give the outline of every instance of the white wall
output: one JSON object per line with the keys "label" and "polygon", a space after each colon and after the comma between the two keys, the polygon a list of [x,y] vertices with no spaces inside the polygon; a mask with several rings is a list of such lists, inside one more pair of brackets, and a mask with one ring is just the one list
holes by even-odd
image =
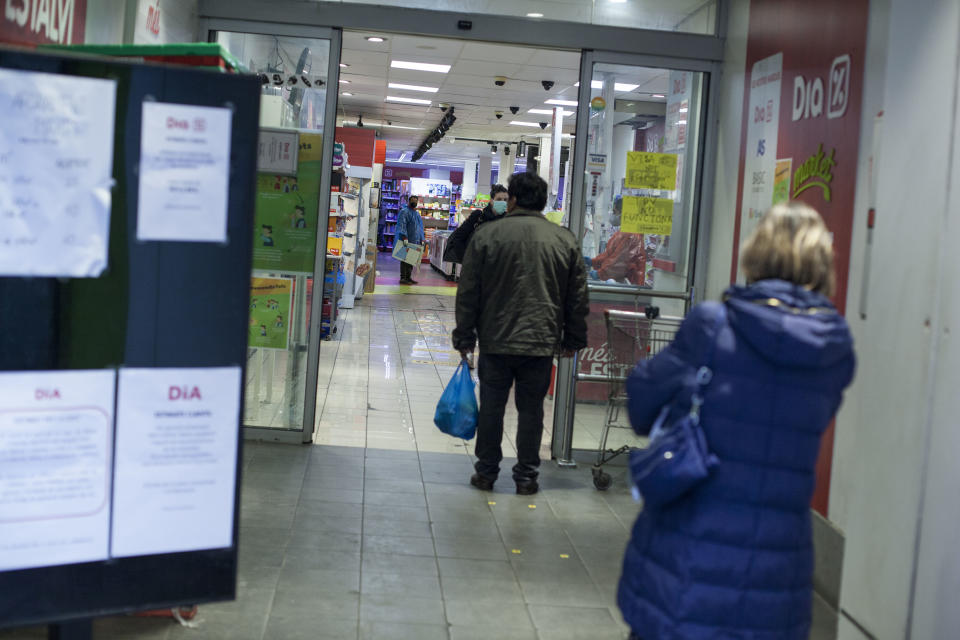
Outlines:
{"label": "white wall", "polygon": [[124,44],[124,29],[126,12],[132,9],[127,5],[131,5],[137,0],[88,0],[86,14],[84,43],[101,45]]}
{"label": "white wall", "polygon": [[[883,151],[877,164],[877,226],[874,232],[866,322],[858,318],[864,246],[863,197],[858,197],[855,242],[848,308],[860,360],[857,378],[838,422],[832,513],[847,534],[840,608],[877,639],[915,638],[920,640],[956,637],[960,618],[958,581],[960,574],[956,542],[960,536],[957,500],[960,469],[953,461],[960,445],[957,423],[960,353],[948,334],[957,303],[954,293],[957,269],[957,201],[947,202],[951,177],[957,180],[956,159],[956,103],[960,5],[952,0],[891,0],[885,76],[867,75],[872,101],[879,81],[883,86]],[[863,635],[845,620],[841,625],[840,639],[859,639]],[[872,27],[881,28],[882,3],[873,3]],[[871,45],[883,38],[874,33]]]}
{"label": "white wall", "polygon": [[[135,23],[133,27],[132,40],[133,44],[160,44],[198,42],[198,0],[137,0]],[[154,34],[148,27],[149,8],[158,6],[160,10],[159,34]]]}
{"label": "white wall", "polygon": [[730,283],[731,266],[733,257],[733,246],[742,126],[747,38],[749,22],[749,0],[730,0],[725,55],[720,81],[717,131],[718,139],[713,205],[704,209],[703,215],[709,217],[710,231],[706,280],[706,298],[718,299]]}

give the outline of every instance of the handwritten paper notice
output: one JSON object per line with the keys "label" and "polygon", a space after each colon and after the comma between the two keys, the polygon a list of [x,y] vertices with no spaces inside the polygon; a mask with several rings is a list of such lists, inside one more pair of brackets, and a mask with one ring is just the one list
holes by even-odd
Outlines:
{"label": "handwritten paper notice", "polygon": [[121,369],[118,386],[116,452],[112,533],[112,556],[123,557],[228,547],[232,546],[240,415],[241,376],[239,367],[222,368],[158,369]]}
{"label": "handwritten paper notice", "polygon": [[674,202],[668,199],[629,196],[625,196],[623,200],[621,226],[623,232],[662,235],[670,235],[672,231],[672,225]]}
{"label": "handwritten paper notice", "polygon": [[0,276],[97,277],[107,267],[109,220],[111,202],[116,84],[113,80],[77,77],[0,68],[0,236]]}
{"label": "handwritten paper notice", "polygon": [[115,375],[114,371],[81,371],[0,373],[0,571],[104,560],[108,557],[110,479]]}
{"label": "handwritten paper notice", "polygon": [[669,153],[641,152],[628,152],[625,186],[632,189],[643,189],[676,190],[678,158],[677,154]]}
{"label": "handwritten paper notice", "polygon": [[153,102],[143,102],[142,119],[137,238],[146,241],[226,242],[227,238],[227,221],[229,166],[232,114],[229,109]]}

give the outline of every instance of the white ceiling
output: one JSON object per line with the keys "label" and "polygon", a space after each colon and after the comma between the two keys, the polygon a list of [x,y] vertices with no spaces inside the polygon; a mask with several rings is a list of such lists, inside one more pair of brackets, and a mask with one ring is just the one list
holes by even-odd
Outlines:
{"label": "white ceiling", "polygon": [[[361,113],[365,126],[374,126],[382,139],[387,140],[388,158],[395,158],[404,151],[408,158],[444,115],[440,103],[454,106],[457,119],[444,138],[425,155],[422,162],[456,162],[490,152],[486,142],[472,143],[451,139],[474,138],[484,141],[515,142],[523,137],[529,142],[542,132],[540,128],[509,125],[509,121],[550,122],[550,115],[527,113],[530,108],[551,109],[544,101],[554,98],[576,100],[580,55],[578,51],[549,50],[465,41],[364,32],[344,32],[341,62],[349,66],[340,69],[341,79],[350,82],[339,86],[338,125],[355,125]],[[651,93],[667,93],[667,71],[630,67],[617,69],[615,81],[639,85],[633,93],[617,93],[617,99],[653,100]],[[390,68],[391,60],[452,65],[449,74]],[[387,82],[440,88],[437,94],[387,88]],[[431,100],[431,105],[407,105],[384,102],[387,95]],[[574,134],[574,115],[564,119],[564,133]],[[493,83],[496,76],[507,77],[506,86],[498,87]],[[554,81],[554,86],[547,92],[540,83],[544,80]],[[386,39],[381,43],[368,42],[369,35]],[[388,123],[420,129],[401,129],[384,126]],[[509,111],[511,105],[521,107],[515,116]],[[497,120],[495,111],[503,111],[503,119]]]}

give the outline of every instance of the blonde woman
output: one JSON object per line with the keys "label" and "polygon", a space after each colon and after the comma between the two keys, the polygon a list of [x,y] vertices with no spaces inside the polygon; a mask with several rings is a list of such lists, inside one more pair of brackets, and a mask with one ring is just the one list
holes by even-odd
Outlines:
{"label": "blonde woman", "polygon": [[664,405],[675,415],[689,410],[695,372],[710,358],[713,375],[704,391],[700,422],[710,450],[721,461],[707,479],[677,501],[656,509],[645,509],[637,519],[626,553],[617,601],[634,637],[649,640],[681,640],[749,638],[753,640],[807,640],[811,620],[813,560],[809,506],[815,484],[814,471],[822,435],[841,403],[842,393],[852,380],[856,361],[848,326],[829,301],[835,279],[830,235],[816,210],[797,202],[774,206],[763,218],[743,248],[741,263],[749,284],[729,288],[722,303],[705,303],[694,308],[684,321],[673,343],[655,358],[641,363],[628,379],[630,420],[637,433],[647,433]]}

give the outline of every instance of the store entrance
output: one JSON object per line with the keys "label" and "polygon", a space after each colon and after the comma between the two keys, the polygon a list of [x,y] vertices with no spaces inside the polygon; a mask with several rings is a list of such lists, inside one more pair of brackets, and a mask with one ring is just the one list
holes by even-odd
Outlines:
{"label": "store entrance", "polygon": [[[706,90],[712,63],[593,52],[553,50],[382,32],[325,30],[272,24],[263,28],[279,35],[241,35],[258,40],[257,48],[235,52],[264,78],[264,124],[308,135],[323,124],[319,175],[315,229],[314,269],[299,273],[269,268],[253,274],[259,278],[291,279],[291,314],[300,330],[290,332],[286,350],[251,349],[254,375],[248,387],[246,425],[297,432],[303,441],[369,446],[370,425],[390,422],[380,414],[371,422],[371,395],[359,391],[382,372],[387,380],[427,367],[433,370],[413,383],[425,387],[416,400],[421,425],[405,425],[404,447],[432,441],[432,408],[459,359],[448,344],[459,265],[442,259],[446,240],[474,211],[487,206],[491,188],[519,170],[539,173],[550,185],[546,216],[580,236],[591,277],[590,344],[578,361],[558,360],[554,387],[552,457],[565,463],[573,460],[573,451],[637,444],[609,403],[613,380],[605,311],[657,308],[662,319],[683,317],[693,297],[705,137]],[[400,283],[400,263],[395,256],[399,212],[416,194],[424,251],[413,272],[414,285]],[[233,51],[241,34],[214,34]],[[337,378],[343,355],[349,355],[349,378]],[[391,344],[389,353],[379,351],[384,334]],[[324,285],[314,298],[312,282]],[[328,76],[316,74],[326,63]]]}

